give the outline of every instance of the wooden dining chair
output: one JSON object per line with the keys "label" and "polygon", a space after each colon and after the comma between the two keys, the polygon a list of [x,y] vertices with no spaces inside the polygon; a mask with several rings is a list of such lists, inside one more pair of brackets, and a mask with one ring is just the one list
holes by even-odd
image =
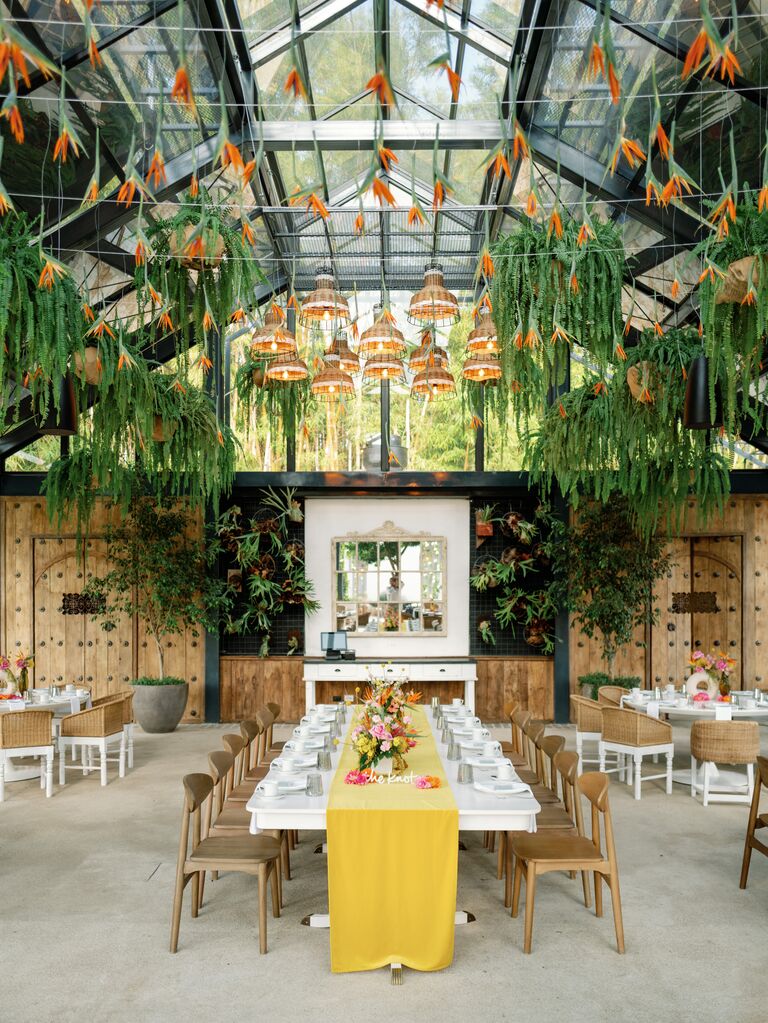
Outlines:
{"label": "wooden dining chair", "polygon": [[[618,953],[623,954],[625,950],[618,872],[608,795],[609,777],[599,771],[580,775],[576,780],[575,793],[582,793],[590,801],[592,837],[544,831],[529,834],[516,832],[511,835],[511,851],[515,858],[511,915],[518,916],[521,881],[525,875],[526,893],[524,936],[524,952],[531,952],[536,881],[538,876],[553,871],[586,871],[594,874],[595,914],[600,918],[603,912],[602,895],[602,882],[608,884],[611,894]],[[576,797],[575,806],[577,826],[580,813],[580,802]],[[601,836],[602,819],[605,848],[603,852]]]}
{"label": "wooden dining chair", "polygon": [[265,705],[255,711],[254,717],[262,726],[263,732],[259,739],[259,763],[269,763],[279,755],[279,751],[271,750],[269,746],[269,738],[275,718],[273,712]]}
{"label": "wooden dining chair", "polygon": [[768,758],[759,755],[756,760],[757,772],[748,821],[740,882],[740,889],[746,889],[752,850],[754,849],[768,857],[768,845],[756,838],[754,833],[759,829],[768,827],[768,812],[760,814],[759,808],[761,789],[764,785],[768,791]]}
{"label": "wooden dining chair", "polygon": [[47,798],[52,795],[54,746],[52,731],[53,712],[46,710],[25,710],[0,713],[0,803],[5,800],[5,770],[7,761],[13,757],[40,757],[40,787],[45,789]]}
{"label": "wooden dining chair", "polygon": [[254,718],[246,720],[240,723],[240,732],[248,746],[247,759],[244,780],[257,782],[262,779],[269,770],[269,765],[262,762],[264,727],[262,723]]}
{"label": "wooden dining chair", "polygon": [[[584,834],[580,801],[575,785],[578,774],[578,755],[574,752],[566,752],[558,750],[554,755],[552,768],[556,776],[560,777],[564,803],[543,805],[536,817],[537,832],[555,832],[580,836]],[[505,907],[510,908],[512,903],[513,858],[511,840],[515,833],[507,832],[505,836]],[[591,901],[587,872],[582,871],[582,877],[585,905],[589,908]]]}
{"label": "wooden dining chair", "polygon": [[[209,754],[208,758],[211,774],[214,780],[214,790],[210,828],[212,834],[222,834],[235,835],[239,833],[250,833],[251,815],[247,809],[244,801],[228,798],[227,792],[232,790],[235,766],[235,758],[231,752],[218,750]],[[286,831],[275,829],[262,832],[280,841],[282,873],[286,880],[291,880],[288,836]],[[255,789],[254,784],[248,798],[252,796]],[[282,903],[282,889],[280,893]]]}
{"label": "wooden dining chair", "polygon": [[172,914],[170,952],[177,952],[184,889],[191,880],[192,884],[191,916],[195,919],[199,913],[201,878],[206,871],[246,873],[256,875],[258,883],[259,925],[259,943],[261,955],[267,953],[267,887],[270,880],[272,888],[272,911],[275,918],[280,916],[277,863],[280,855],[280,844],[274,839],[263,835],[255,836],[249,834],[233,837],[207,834],[207,822],[210,818],[213,796],[214,782],[210,775],[197,773],[185,776],[183,780],[184,800]]}
{"label": "wooden dining chair", "polygon": [[526,756],[526,743],[523,731],[524,726],[533,718],[531,712],[517,709],[512,715],[512,723],[513,741],[517,752],[524,757]]}
{"label": "wooden dining chair", "polygon": [[273,735],[273,727],[280,717],[281,707],[279,704],[272,702],[267,702],[266,706],[274,718],[267,731],[266,742],[266,746],[267,750],[278,753],[281,752],[285,744],[284,740],[278,741],[274,740]]}

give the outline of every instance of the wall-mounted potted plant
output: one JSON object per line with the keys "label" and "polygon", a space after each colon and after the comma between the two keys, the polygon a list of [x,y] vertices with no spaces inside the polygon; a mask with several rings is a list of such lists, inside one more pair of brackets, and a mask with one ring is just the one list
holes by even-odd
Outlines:
{"label": "wall-mounted potted plant", "polygon": [[495,589],[499,584],[499,571],[502,567],[500,562],[494,558],[478,559],[473,566],[470,573],[470,585],[479,592],[484,592],[489,589]]}
{"label": "wall-mounted potted plant", "polygon": [[496,505],[485,505],[475,510],[475,525],[476,549],[487,539],[493,537],[494,527],[494,518],[496,511]]}
{"label": "wall-mounted potted plant", "polygon": [[528,521],[521,512],[510,511],[499,519],[501,525],[502,531],[505,535],[516,539],[526,545],[530,545],[537,532],[537,527],[535,523]]}
{"label": "wall-mounted potted plant", "polygon": [[90,579],[84,591],[101,602],[103,611],[94,617],[106,632],[116,628],[120,618],[136,616],[143,622],[147,635],[155,643],[158,671],[157,676],[137,678],[132,684],[136,717],[142,728],[149,732],[166,732],[174,730],[184,713],[189,687],[185,680],[167,675],[165,665],[165,648],[170,637],[182,635],[188,628],[195,637],[200,629],[217,630],[221,615],[230,607],[231,596],[225,583],[210,570],[216,547],[207,548],[202,540],[193,538],[194,523],[187,509],[182,506],[142,497],[133,501],[127,515],[118,526],[107,528],[105,535],[109,568],[104,576]]}
{"label": "wall-mounted potted plant", "polygon": [[478,618],[477,630],[483,643],[495,646],[496,640],[493,631],[493,625],[491,616],[485,615]]}

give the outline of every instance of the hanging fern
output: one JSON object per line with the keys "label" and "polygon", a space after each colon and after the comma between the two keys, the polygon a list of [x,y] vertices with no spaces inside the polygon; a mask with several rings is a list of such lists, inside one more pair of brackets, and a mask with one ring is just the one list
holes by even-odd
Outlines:
{"label": "hanging fern", "polygon": [[[174,326],[179,328],[188,348],[193,341],[203,339],[214,329],[223,335],[233,314],[240,309],[247,311],[253,306],[255,286],[266,279],[255,261],[252,249],[245,243],[239,226],[226,207],[215,204],[206,189],[201,187],[197,196],[186,193],[176,215],[153,225],[145,224],[150,253],[146,263],[136,267],[135,280],[142,310],[152,319],[167,310]],[[161,305],[153,296],[149,286],[161,300]]]}
{"label": "hanging fern", "polygon": [[298,426],[305,414],[312,399],[309,378],[301,381],[283,383],[267,381],[264,376],[270,360],[254,358],[249,352],[235,377],[235,386],[239,400],[238,405],[237,425],[249,435],[251,424],[250,411],[264,409],[270,423],[281,423],[285,436],[295,438]]}
{"label": "hanging fern", "polygon": [[[652,331],[645,331],[638,345],[628,349],[626,362],[616,367],[609,381],[593,376],[548,409],[538,429],[528,432],[525,451],[533,482],[541,482],[547,490],[556,481],[566,499],[576,506],[582,497],[605,503],[618,494],[628,497],[635,525],[643,537],[655,532],[662,522],[670,532],[681,526],[689,496],[695,496],[700,520],[722,511],[729,488],[729,461],[718,447],[711,444],[708,432],[687,430],[681,420],[685,396],[685,369],[701,351],[701,342],[695,329],[673,330],[659,339]],[[641,400],[631,394],[626,373],[636,366],[643,377]]]}
{"label": "hanging fern", "polygon": [[[729,433],[735,433],[740,417],[749,418],[759,427],[765,423],[765,404],[757,397],[760,377],[764,366],[768,309],[768,211],[759,212],[755,193],[746,190],[736,209],[736,220],[730,223],[728,233],[718,240],[715,231],[695,252],[703,258],[704,268],[699,289],[699,296],[705,351],[710,359],[710,399],[714,409],[716,389],[722,403],[726,427]],[[745,290],[743,300],[725,301],[729,288],[729,269],[735,262],[757,256],[746,275],[752,285]]]}
{"label": "hanging fern", "polygon": [[495,271],[492,287],[493,314],[501,347],[502,378],[494,404],[511,400],[519,417],[525,420],[543,411],[547,390],[564,382],[571,341],[581,344],[601,367],[610,363],[621,335],[621,292],[625,263],[621,230],[612,222],[591,221],[594,237],[579,245],[580,223],[569,217],[563,224],[561,238],[526,219],[515,232],[499,240],[493,248]]}
{"label": "hanging fern", "polygon": [[51,402],[58,411],[60,381],[69,369],[73,353],[84,351],[83,340],[86,326],[77,289],[69,272],[55,274],[51,288],[39,284],[46,256],[40,248],[36,225],[25,213],[17,214],[11,211],[0,219],[0,404],[4,404],[14,384],[23,384],[32,393],[38,415],[43,418],[47,415]]}

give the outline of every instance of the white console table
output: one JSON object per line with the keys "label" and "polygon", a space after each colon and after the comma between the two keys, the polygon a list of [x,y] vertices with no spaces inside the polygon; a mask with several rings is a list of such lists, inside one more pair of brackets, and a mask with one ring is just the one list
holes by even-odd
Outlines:
{"label": "white console table", "polygon": [[[411,684],[420,687],[436,682],[459,681],[464,682],[464,703],[474,709],[475,701],[476,663],[471,660],[447,660],[415,659],[410,661],[393,661],[385,670],[394,678],[398,678],[403,672]],[[351,661],[320,658],[305,658],[304,663],[305,704],[308,709],[316,704],[316,682],[335,682],[344,683],[346,692],[354,693],[354,688],[367,684],[369,667],[380,669],[383,663],[382,658],[361,658]]]}

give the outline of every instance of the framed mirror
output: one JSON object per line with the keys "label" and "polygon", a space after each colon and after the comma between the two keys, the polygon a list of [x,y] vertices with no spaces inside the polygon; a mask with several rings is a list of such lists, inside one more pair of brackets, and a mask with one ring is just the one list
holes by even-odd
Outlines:
{"label": "framed mirror", "polygon": [[333,575],[333,603],[335,610],[335,629],[362,635],[384,635],[445,637],[446,633],[446,539],[424,533],[411,535],[387,521],[381,528],[369,534],[352,534],[332,540]]}

